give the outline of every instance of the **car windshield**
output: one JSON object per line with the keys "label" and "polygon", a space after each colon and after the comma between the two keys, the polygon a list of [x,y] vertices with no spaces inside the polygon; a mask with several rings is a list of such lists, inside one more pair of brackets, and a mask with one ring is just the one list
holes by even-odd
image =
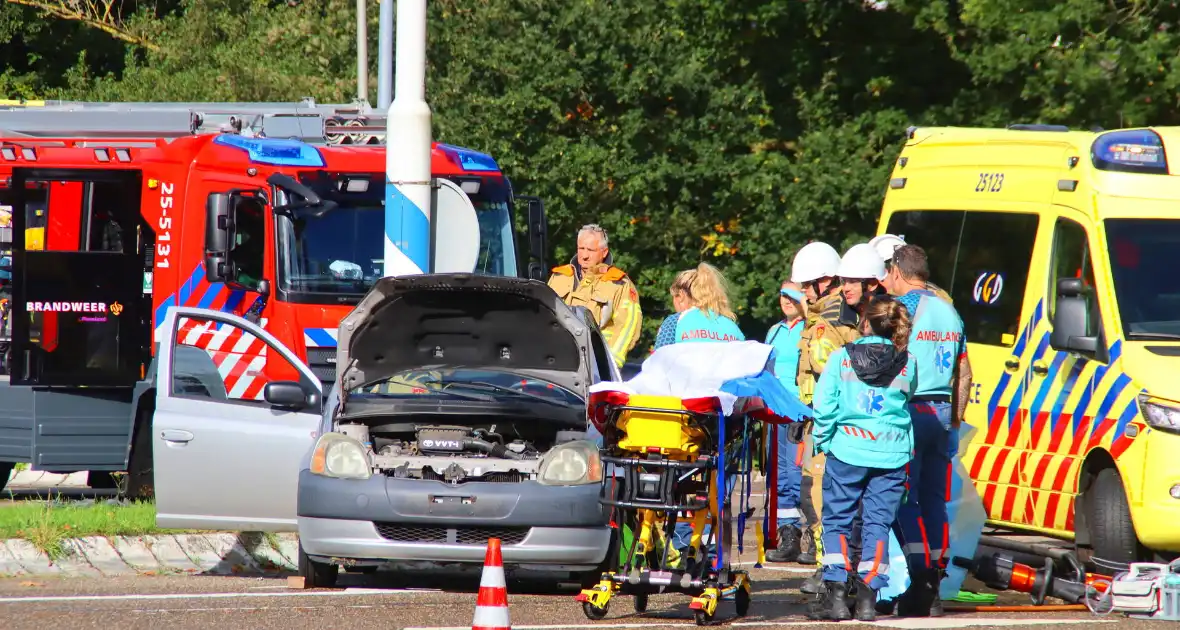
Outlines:
{"label": "car windshield", "polygon": [[415,398],[448,399],[483,401],[506,401],[513,400],[532,401],[563,406],[583,406],[586,402],[573,392],[554,383],[509,372],[472,368],[439,368],[401,371],[389,377],[349,390],[348,399]]}
{"label": "car windshield", "polygon": [[[284,292],[301,294],[300,301],[314,303],[319,298],[335,304],[343,297],[360,298],[382,276],[384,245],[384,177],[372,176],[365,192],[343,193],[336,190],[338,177],[304,178],[303,183],[310,186],[322,197],[337,202],[340,206],[318,217],[307,209],[276,217],[280,271],[279,283]],[[476,209],[480,230],[479,253],[474,273],[503,276],[518,276],[508,187],[499,179],[484,178],[477,194],[469,195]]]}
{"label": "car windshield", "polygon": [[1180,248],[1180,219],[1110,219],[1105,221],[1105,230],[1117,303],[1125,337],[1129,340],[1153,340],[1174,338],[1180,342],[1180,276],[1171,272],[1176,253]]}

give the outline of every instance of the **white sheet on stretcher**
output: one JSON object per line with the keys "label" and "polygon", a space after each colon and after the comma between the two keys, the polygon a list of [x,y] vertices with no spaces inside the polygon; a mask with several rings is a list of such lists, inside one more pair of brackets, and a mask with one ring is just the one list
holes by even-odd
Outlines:
{"label": "white sheet on stretcher", "polygon": [[657,350],[644,361],[638,374],[626,382],[604,381],[591,386],[589,393],[617,391],[629,394],[673,396],[683,399],[717,397],[725,416],[731,415],[735,407],[754,399],[764,404],[772,413],[785,419],[800,420],[809,410],[773,376],[771,356],[773,346],[755,341],[736,342],[699,342],[667,345]]}

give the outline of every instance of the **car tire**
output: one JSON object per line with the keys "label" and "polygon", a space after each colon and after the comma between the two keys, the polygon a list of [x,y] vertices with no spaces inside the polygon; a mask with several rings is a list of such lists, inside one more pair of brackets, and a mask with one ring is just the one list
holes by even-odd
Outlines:
{"label": "car tire", "polygon": [[326,564],[313,561],[300,546],[298,552],[298,563],[299,575],[304,578],[306,588],[331,588],[336,585],[340,567],[334,564]]}
{"label": "car tire", "polygon": [[1136,535],[1121,477],[1114,467],[1100,470],[1089,489],[1084,503],[1086,507],[1093,559],[1098,563],[1105,561],[1124,564],[1140,561],[1144,556],[1144,549]]}

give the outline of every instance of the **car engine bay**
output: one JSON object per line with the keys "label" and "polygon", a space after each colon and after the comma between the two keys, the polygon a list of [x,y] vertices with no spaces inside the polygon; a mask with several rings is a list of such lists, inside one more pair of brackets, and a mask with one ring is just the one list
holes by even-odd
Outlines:
{"label": "car engine bay", "polygon": [[555,430],[534,419],[470,423],[466,425],[445,424],[430,422],[343,422],[337,425],[337,431],[355,439],[366,447],[374,472],[394,478],[432,480],[450,483],[485,482],[512,483],[537,479],[546,453],[560,444],[587,439],[586,431]]}

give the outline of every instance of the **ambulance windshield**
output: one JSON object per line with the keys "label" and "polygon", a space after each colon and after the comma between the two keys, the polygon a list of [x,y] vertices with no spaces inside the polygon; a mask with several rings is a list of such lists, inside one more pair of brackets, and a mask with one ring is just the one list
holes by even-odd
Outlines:
{"label": "ambulance windshield", "polygon": [[[280,292],[286,300],[304,303],[338,303],[354,301],[365,294],[383,272],[384,238],[384,178],[379,176],[369,179],[366,191],[343,193],[337,189],[349,187],[307,179],[302,182],[313,187],[321,197],[335,201],[338,207],[318,217],[306,209],[275,217],[278,235],[278,279]],[[480,250],[474,272],[479,274],[517,276],[517,267],[508,189],[503,183],[484,179],[478,193],[470,196],[476,209],[480,228]]]}
{"label": "ambulance windshield", "polygon": [[1173,272],[1176,254],[1180,249],[1180,219],[1109,219],[1104,222],[1118,309],[1127,340],[1180,340],[1180,276]]}

